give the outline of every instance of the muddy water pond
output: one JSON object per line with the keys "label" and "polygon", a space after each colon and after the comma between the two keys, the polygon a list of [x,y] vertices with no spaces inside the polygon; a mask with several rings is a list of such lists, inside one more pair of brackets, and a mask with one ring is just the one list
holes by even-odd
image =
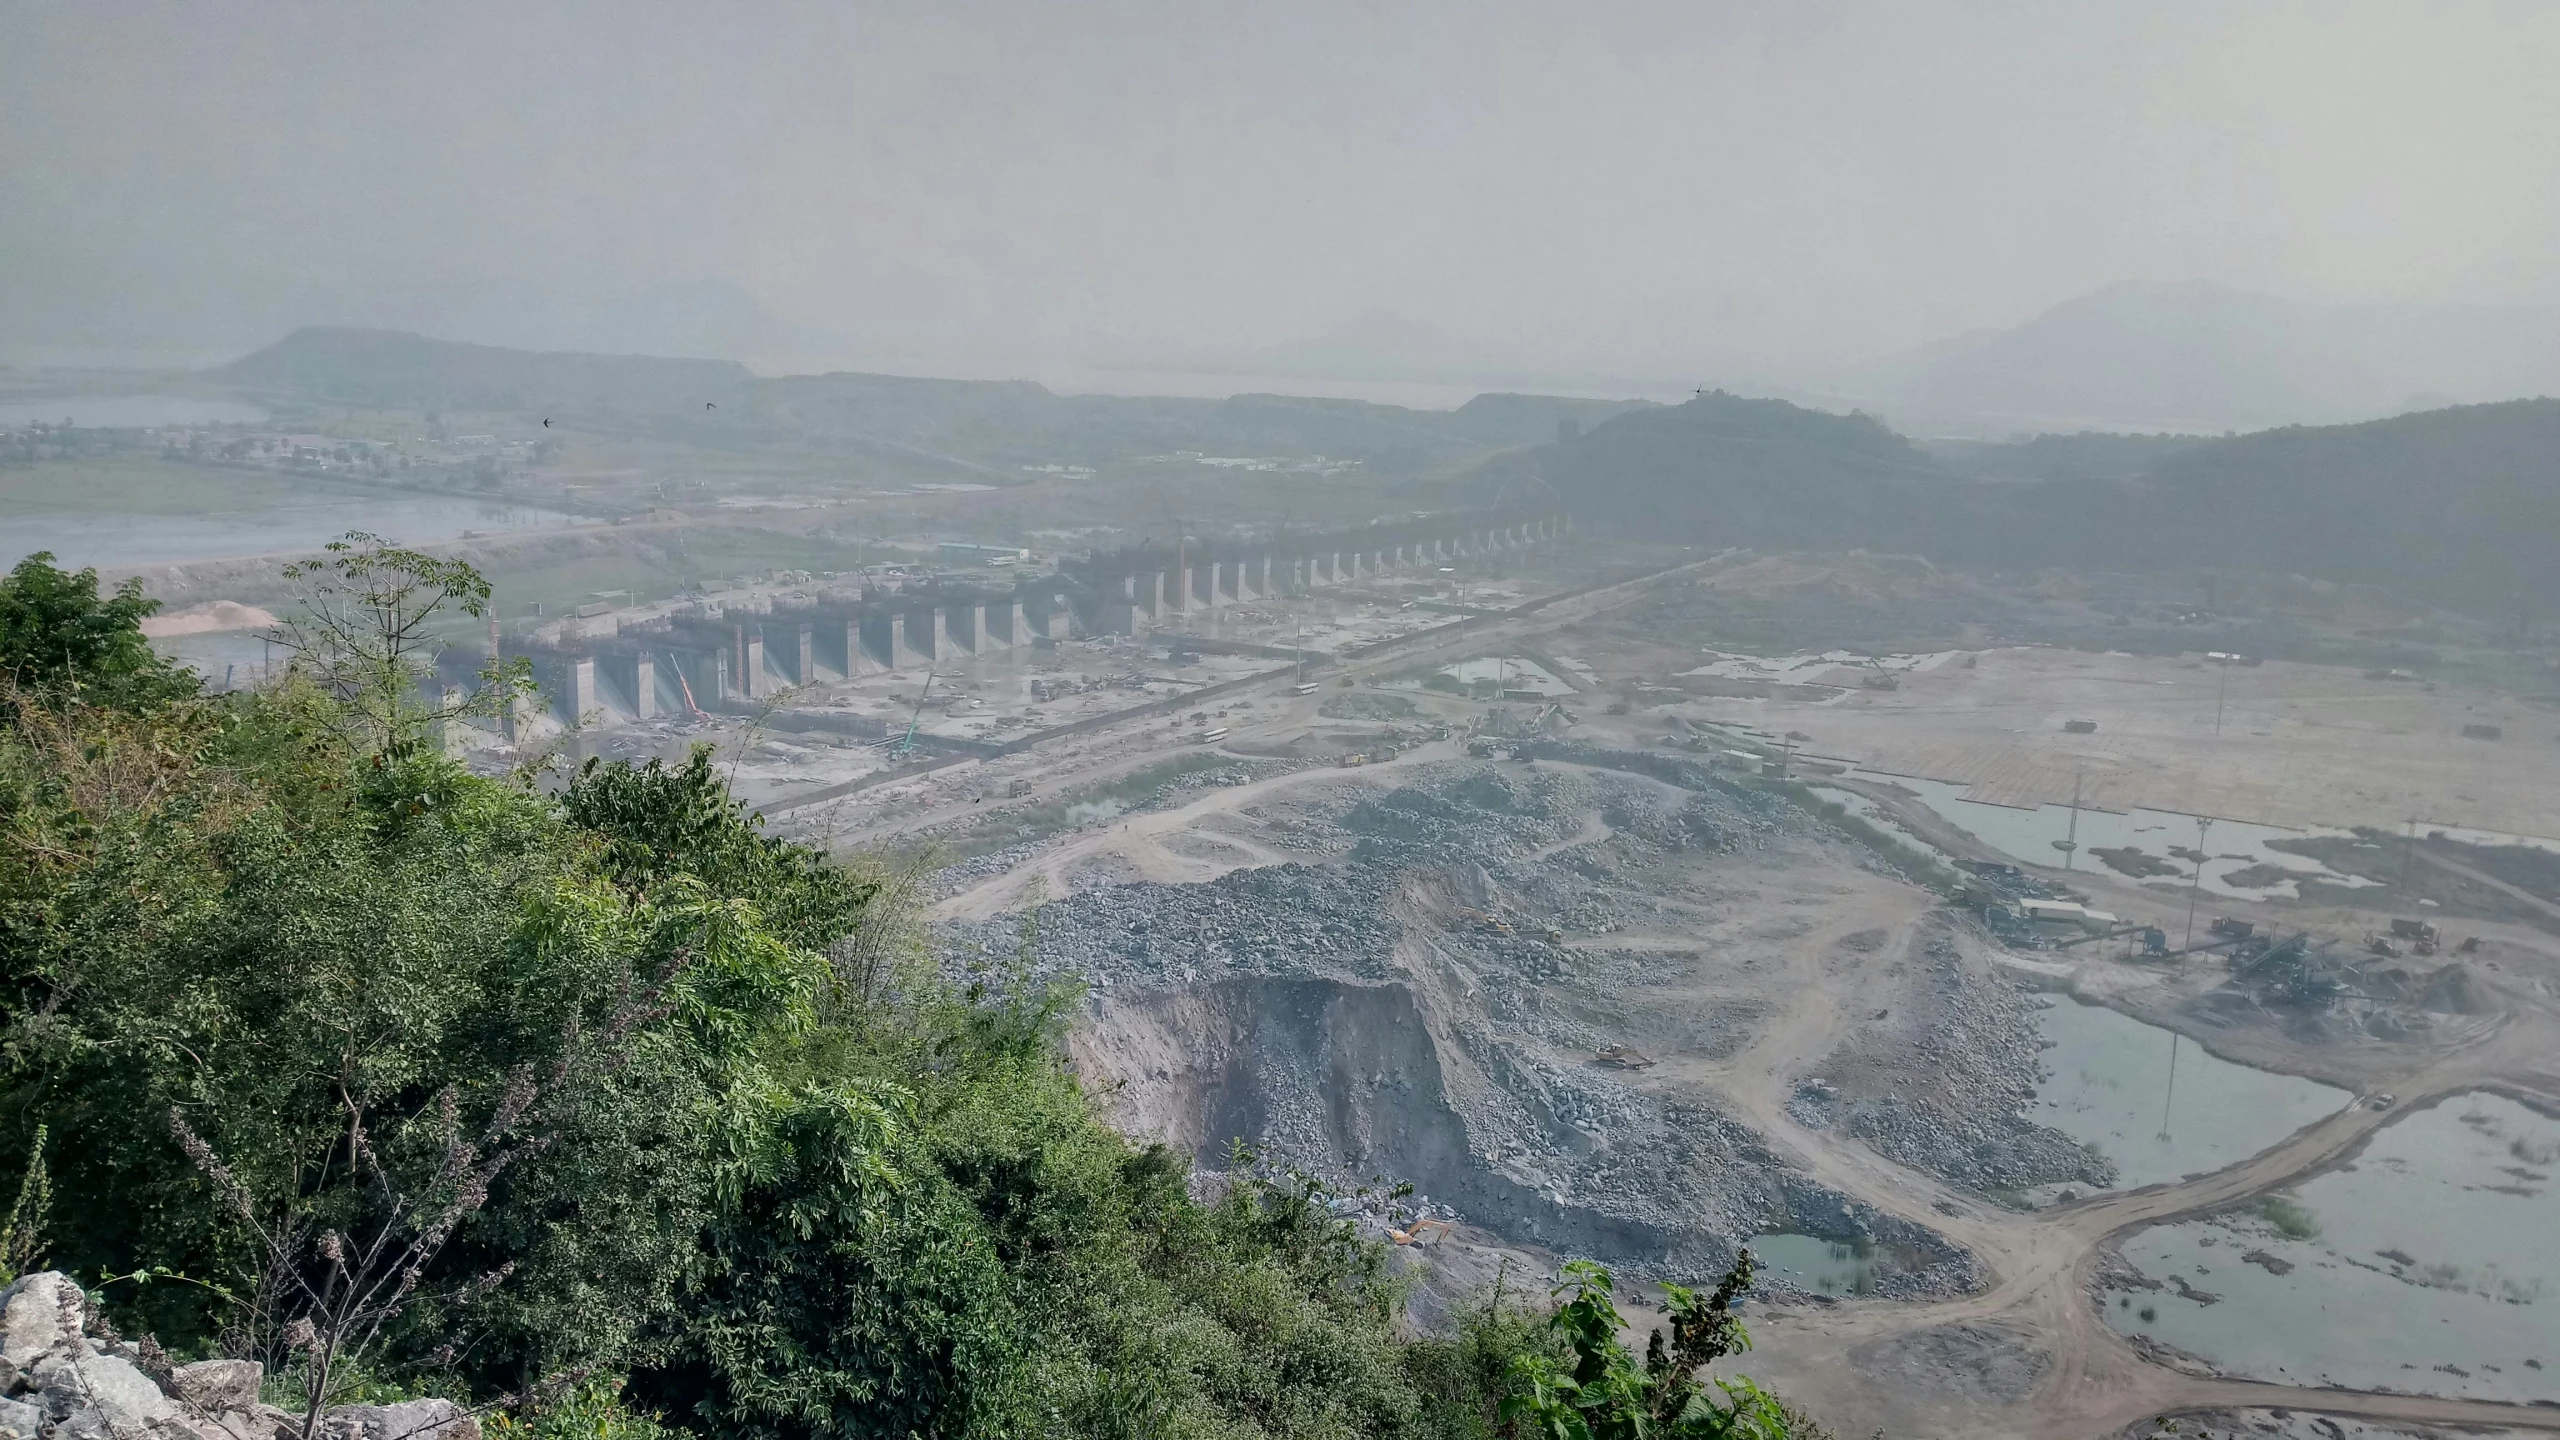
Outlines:
{"label": "muddy water pond", "polygon": [[1824,801],[1836,804],[1918,854],[1952,867],[1956,864],[1956,857],[1911,831],[1882,806],[1867,796],[1853,791],[1827,786],[1811,786],[1810,792]]}
{"label": "muddy water pond", "polygon": [[1828,1296],[1867,1295],[1881,1276],[1903,1268],[1889,1252],[1864,1241],[1847,1242],[1795,1233],[1768,1233],[1752,1237],[1745,1243],[1757,1262],[1757,1287],[1779,1280],[1799,1291]]}
{"label": "muddy water pond", "polygon": [[2025,1114],[2090,1146],[2116,1164],[2119,1188],[2130,1189],[2218,1170],[2264,1151],[2299,1129],[2344,1108],[2353,1097],[2332,1086],[2223,1061],[2168,1031],[2103,1007],[2060,1000],[2037,1016],[2038,1029],[2051,1044],[2042,1054],[2048,1074]]}
{"label": "muddy water pond", "polygon": [[[2296,897],[2301,877],[2349,889],[2378,883],[2331,868],[2307,856],[2271,849],[2268,842],[2317,836],[2350,837],[2348,830],[2300,830],[2219,818],[2200,833],[2195,815],[2139,808],[2121,813],[2090,808],[2049,805],[2031,809],[1968,799],[1969,785],[1857,770],[1856,778],[1890,784],[1911,793],[1930,811],[2018,862],[2043,866],[2063,865],[2065,841],[2078,846],[2074,864],[2162,889],[2183,890],[2194,880],[2194,854],[2206,854],[2201,882],[2204,892],[2228,898]],[[2113,867],[2095,856],[2101,848],[2118,853]]]}
{"label": "muddy water pond", "polygon": [[2516,1401],[2560,1400],[2560,1204],[2550,1180],[2560,1169],[2560,1123],[2503,1097],[2477,1092],[2453,1098],[2383,1128],[2347,1165],[2304,1181],[2288,1194],[2212,1216],[2137,1232],[2122,1242],[2121,1254],[2156,1290],[2127,1282],[2101,1296],[2109,1323],[2206,1359],[2227,1372],[2264,1379]]}

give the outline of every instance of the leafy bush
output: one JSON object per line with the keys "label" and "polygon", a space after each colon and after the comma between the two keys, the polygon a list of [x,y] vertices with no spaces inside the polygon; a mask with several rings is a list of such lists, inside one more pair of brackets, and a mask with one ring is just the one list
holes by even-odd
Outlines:
{"label": "leafy bush", "polygon": [[2252,1212],[2286,1238],[2296,1240],[2316,1239],[2321,1233],[2322,1228],[2312,1210],[2292,1198],[2271,1194],[2260,1197],[2251,1207]]}

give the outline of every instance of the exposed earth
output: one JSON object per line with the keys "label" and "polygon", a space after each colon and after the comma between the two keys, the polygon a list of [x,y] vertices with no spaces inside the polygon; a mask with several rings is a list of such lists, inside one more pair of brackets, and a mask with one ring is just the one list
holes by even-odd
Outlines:
{"label": "exposed earth", "polygon": [[[1658,639],[1609,638],[1611,626],[1737,559],[1724,556],[1586,597],[1572,608],[1330,671],[1315,694],[1278,682],[1231,715],[1223,742],[1193,751],[1108,731],[1040,758],[1032,791],[953,812],[886,803],[836,821],[840,844],[956,842],[972,853],[938,880],[936,920],[962,963],[1015,979],[1062,975],[1088,986],[1072,1053],[1119,1125],[1190,1152],[1207,1176],[1242,1142],[1258,1162],[1323,1176],[1374,1234],[1417,1236],[1416,1324],[1567,1255],[1596,1255],[1641,1282],[1712,1277],[1745,1241],[1775,1233],[1854,1238],[1872,1265],[1857,1294],[1814,1294],[1782,1272],[1763,1279],[1748,1369],[1845,1435],[2138,1435],[2179,1414],[2188,1433],[2425,1434],[2431,1425],[2560,1431],[2560,1410],[2429,1395],[2340,1391],[2238,1378],[2121,1336],[2097,1312],[2117,1239],[2157,1222],[2227,1209],[2344,1162],[2375,1131],[2439,1098],[2485,1087],[2560,1108],[2556,951],[2530,874],[2425,913],[2481,943],[2459,962],[2459,1003],[2418,993],[2309,1010],[2247,988],[2218,952],[2147,961],[2118,943],[2062,949],[1995,936],[1951,891],[1947,861],[2013,861],[1890,786],[1862,787],[1905,839],[1844,821],[1789,783],[1708,763],[1754,736],[1797,726],[1762,699],[1752,726],[1714,726],[1713,699],[1611,705],[1626,670],[1665,671]],[[2049,1077],[2032,1015],[2062,993],[2178,1031],[2223,1059],[2334,1083],[2357,1100],[2240,1164],[2171,1184],[2120,1190],[2107,1157],[2033,1119],[2026,1102]],[[1931,745],[2027,746],[2013,706],[1925,706],[1925,678],[1813,711],[1826,755],[1866,764],[1856,739],[1927,727]],[[1421,659],[1542,655],[1580,691],[1560,708],[1395,688]],[[2385,885],[2239,903],[2259,924],[2352,943],[2451,873],[2430,862],[2405,894]],[[2178,931],[2188,898],[2172,885],[2087,865],[2024,871],[2125,919]],[[1974,685],[2088,685],[2087,668],[2178,662],[1986,647],[1967,674]],[[2296,725],[2350,730],[2359,681],[2260,671]],[[2379,740],[2293,754],[2267,793],[2346,796]],[[2446,716],[2517,701],[2438,691],[2411,700]],[[2435,844],[2446,866],[2505,853]],[[1121,798],[1085,812],[1074,801],[1109,785]],[[1341,705],[1384,688],[1408,704]],[[2354,823],[2277,807],[2272,818]]]}

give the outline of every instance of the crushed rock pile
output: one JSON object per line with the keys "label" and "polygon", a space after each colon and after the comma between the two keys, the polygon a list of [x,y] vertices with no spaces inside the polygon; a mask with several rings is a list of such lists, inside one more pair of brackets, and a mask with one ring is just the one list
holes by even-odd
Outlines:
{"label": "crushed rock pile", "polygon": [[[1201,1131],[1185,1140],[1212,1166],[1239,1133],[1264,1155],[1353,1189],[1387,1167],[1432,1196],[1429,1211],[1690,1281],[1713,1281],[1747,1237],[1779,1230],[1873,1242],[1915,1259],[1877,1284],[1881,1294],[1951,1294],[1981,1283],[1973,1258],[1931,1232],[1860,1205],[1797,1174],[1747,1127],[1697,1102],[1645,1088],[1589,1058],[1618,1039],[1541,987],[1599,981],[1680,962],[1657,952],[1571,951],[1549,941],[1548,929],[1600,934],[1660,919],[1642,871],[1677,852],[1739,853],[1818,829],[1820,823],[1778,797],[1723,787],[1691,763],[1554,746],[1562,765],[1460,762],[1422,767],[1393,791],[1342,790],[1244,811],[1262,840],[1323,859],[1237,870],[1204,884],[1125,883],[1088,889],[1039,910],[1029,946],[1031,976],[1089,985],[1093,1027],[1123,1036],[1120,1074],[1142,1079]],[[1020,916],[949,925],[946,952],[981,975],[1025,944]],[[1140,1128],[1178,1122],[1161,1110]]]}
{"label": "crushed rock pile", "polygon": [[[1995,1193],[2063,1183],[2105,1187],[2115,1180],[2114,1162],[2064,1133],[2033,1122],[2022,1111],[2045,1076],[2032,991],[2001,974],[1967,974],[1963,952],[1942,934],[1925,945],[1931,983],[1922,1006],[1914,1014],[1881,1014],[1825,1063],[1825,1077],[1806,1080],[1789,1103],[1790,1114],[1810,1128],[1843,1128],[1894,1161],[1976,1191]],[[1910,1077],[1937,1076],[1940,1087],[1922,1094]]]}

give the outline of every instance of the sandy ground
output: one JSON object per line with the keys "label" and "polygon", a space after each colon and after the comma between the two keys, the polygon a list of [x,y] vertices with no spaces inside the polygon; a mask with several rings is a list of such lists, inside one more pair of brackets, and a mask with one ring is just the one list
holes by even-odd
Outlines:
{"label": "sandy ground", "polygon": [[[1807,752],[1847,759],[1874,770],[1975,785],[1968,798],[2019,806],[2069,802],[2079,778],[2089,805],[2113,809],[2141,806],[2290,826],[2373,826],[2398,830],[2407,820],[2545,836],[2560,826],[2560,715],[2509,697],[2411,682],[2367,679],[2357,670],[2277,662],[2225,668],[2188,657],[2138,656],[2018,646],[1982,651],[1970,669],[1958,661],[1904,676],[1898,691],[1855,689],[1830,700],[1709,698],[1675,707],[1685,714],[1810,735]],[[2465,739],[2465,724],[2499,725],[2500,741]],[[2069,719],[2096,720],[2096,734],[2065,734]]]}

